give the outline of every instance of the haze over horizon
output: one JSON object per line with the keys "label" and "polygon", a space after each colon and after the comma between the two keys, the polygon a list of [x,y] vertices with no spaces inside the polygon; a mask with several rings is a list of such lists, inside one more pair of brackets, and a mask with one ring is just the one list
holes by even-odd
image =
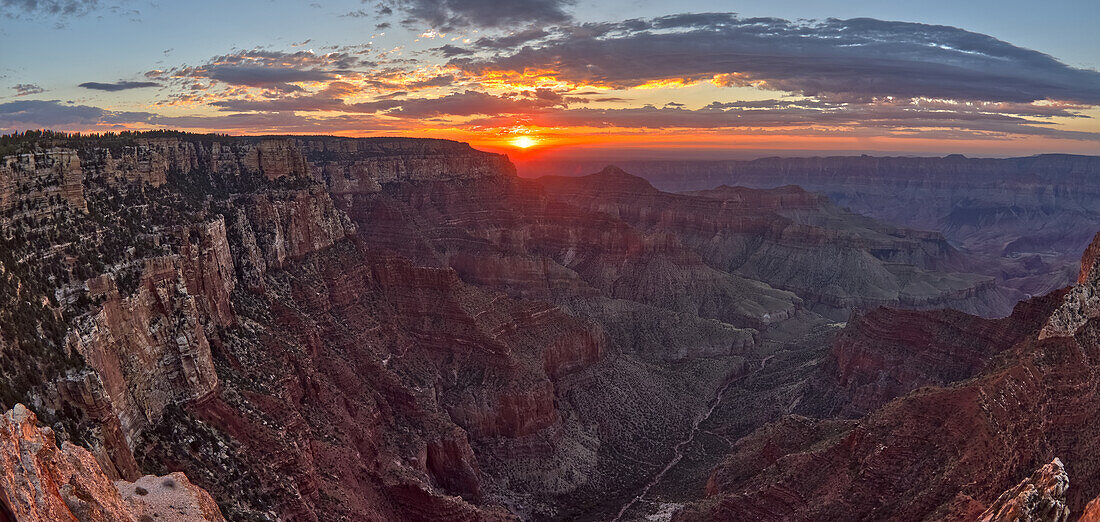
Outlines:
{"label": "haze over horizon", "polygon": [[1026,2],[921,3],[848,2],[829,6],[807,1],[785,3],[690,1],[671,7],[661,2],[538,0],[502,4],[484,0],[349,1],[306,4],[281,1],[167,4],[121,0],[0,0],[0,45],[13,50],[0,63],[0,133],[36,128],[89,132],[166,129],[237,134],[313,134],[434,137],[466,141],[481,149],[507,153],[519,162],[614,158],[742,159],[772,155],[850,154],[1016,156],[1054,152],[1100,155],[1100,46],[1090,29],[1100,22],[1100,6],[1084,0],[1050,1],[1041,12]]}

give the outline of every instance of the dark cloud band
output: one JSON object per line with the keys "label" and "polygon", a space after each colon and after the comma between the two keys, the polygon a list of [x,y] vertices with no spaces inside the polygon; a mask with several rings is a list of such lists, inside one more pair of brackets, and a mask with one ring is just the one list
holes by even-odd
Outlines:
{"label": "dark cloud band", "polygon": [[0,0],[0,5],[3,9],[3,13],[11,17],[19,14],[30,15],[71,16],[85,14],[99,6],[98,0]]}
{"label": "dark cloud band", "polygon": [[115,83],[87,82],[79,84],[78,86],[87,89],[112,92],[134,89],[154,87],[159,87],[160,84],[153,82],[141,82],[122,81]]}
{"label": "dark cloud band", "polygon": [[407,16],[402,22],[409,26],[425,25],[445,31],[468,27],[493,28],[508,27],[526,23],[543,24],[553,24],[567,22],[571,17],[565,10],[574,0],[383,0],[383,7],[391,7]]}
{"label": "dark cloud band", "polygon": [[799,23],[776,19],[741,19],[726,13],[704,13],[609,24],[590,24],[563,29],[554,37],[522,48],[475,57],[460,57],[465,51],[498,51],[495,46],[445,50],[443,54],[452,56],[451,64],[472,74],[503,73],[546,76],[570,82],[622,88],[636,87],[656,80],[711,81],[724,85],[746,85],[812,96],[859,100],[887,97],[1023,102],[1050,99],[1100,105],[1100,72],[1070,67],[1045,54],[954,27],[863,19]]}

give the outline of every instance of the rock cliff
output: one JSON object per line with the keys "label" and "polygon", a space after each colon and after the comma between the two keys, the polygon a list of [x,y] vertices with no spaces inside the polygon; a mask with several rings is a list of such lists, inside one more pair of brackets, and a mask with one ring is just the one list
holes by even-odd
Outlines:
{"label": "rock cliff", "polygon": [[887,306],[923,309],[954,308],[986,316],[1004,316],[1022,295],[997,285],[994,278],[977,276],[967,270],[970,261],[937,234],[889,226],[836,207],[824,197],[791,186],[768,190],[727,187],[684,194],[662,193],[643,179],[609,166],[598,173],[579,177],[546,177],[537,179],[550,194],[564,201],[620,218],[646,234],[672,236],[696,253],[711,267],[794,292],[816,311],[842,320],[854,309]]}
{"label": "rock cliff", "polygon": [[385,138],[351,139],[329,138],[316,139],[302,138],[297,142],[308,160],[313,177],[325,181],[336,197],[347,194],[379,192],[382,184],[408,182],[446,181],[515,176],[515,168],[506,156],[478,151],[466,144],[444,140]]}
{"label": "rock cliff", "polygon": [[[130,136],[89,141],[80,138],[5,160],[3,173],[7,248],[3,272],[13,307],[4,307],[7,321],[35,313],[25,329],[3,327],[9,358],[2,370],[15,373],[4,396],[36,403],[68,438],[86,441],[107,476],[138,481],[124,496],[175,505],[170,491],[143,484],[142,472],[185,469],[214,492],[232,517],[316,519],[507,518],[485,498],[484,477],[472,444],[490,444],[502,451],[551,451],[563,427],[555,384],[599,361],[608,348],[601,326],[573,318],[550,304],[514,300],[465,285],[452,271],[374,252],[355,236],[356,228],[317,180],[341,167],[365,173],[375,185],[515,175],[507,159],[438,140],[248,139]],[[36,263],[56,264],[58,270],[34,272]],[[62,222],[72,234],[58,237]],[[79,192],[67,193],[74,178]]]}
{"label": "rock cliff", "polygon": [[[985,290],[956,271],[957,255],[940,237],[880,225],[828,205],[823,198],[795,189],[756,191],[724,188],[708,194],[670,195],[616,171],[577,182],[520,179],[507,158],[444,140],[205,136],[163,132],[98,136],[43,135],[0,164],[0,402],[30,404],[63,443],[85,445],[104,476],[135,484],[118,486],[124,502],[147,496],[149,507],[185,504],[163,480],[142,478],[182,472],[216,499],[227,518],[265,520],[474,520],[610,518],[680,459],[693,466],[690,479],[701,482],[723,435],[746,432],[791,411],[836,328],[814,311],[829,300],[779,273],[784,256],[804,273],[813,257],[830,259],[849,251],[882,277],[866,287],[838,279],[836,295],[866,304],[887,302],[926,306],[966,303]],[[828,394],[837,403],[865,409],[917,387],[990,371],[1007,346],[971,354],[945,339],[924,352],[908,347],[945,323],[962,332],[977,323],[986,329],[962,337],[976,342],[1013,338],[1016,331],[999,323],[945,313],[891,342],[894,352],[877,355],[855,334]],[[849,420],[824,427],[797,428],[805,435],[771,452],[777,461],[805,441],[853,429]],[[703,459],[682,451],[696,440],[710,444]],[[737,426],[713,431],[711,424],[733,417]],[[898,360],[914,370],[890,373]],[[898,386],[867,386],[891,378]],[[715,481],[718,497],[729,484]],[[199,501],[186,509],[206,513]]]}
{"label": "rock cliff", "polygon": [[1070,512],[1066,504],[1065,495],[1070,486],[1069,478],[1060,459],[1056,458],[1051,462],[1045,465],[1015,487],[1003,493],[978,519],[982,522],[1007,521],[1038,521],[1061,522],[1070,520]]}
{"label": "rock cliff", "polygon": [[801,406],[803,412],[818,416],[859,417],[874,410],[895,398],[925,386],[946,385],[978,375],[987,368],[994,356],[1007,350],[1028,337],[1044,324],[1059,305],[1064,291],[1019,303],[1009,317],[994,320],[980,318],[952,310],[941,310],[922,312],[882,308],[854,315],[832,343],[829,357]]}
{"label": "rock cliff", "polygon": [[[968,252],[985,259],[985,274],[999,278],[1006,285],[1032,295],[1041,295],[1072,282],[1080,252],[1100,225],[1100,177],[1100,157],[1054,154],[1015,158],[969,158],[958,155],[942,157],[884,157],[862,156],[795,158],[765,158],[749,161],[623,161],[620,166],[653,182],[660,189],[674,192],[707,189],[723,184],[765,189],[791,185],[827,195],[837,205],[888,222],[919,229],[937,231]],[[584,173],[600,167],[590,162],[579,164],[548,165],[526,169],[539,174],[558,172]]]}
{"label": "rock cliff", "polygon": [[37,417],[22,405],[17,405],[0,417],[0,508],[5,520],[24,522],[138,522],[157,519],[185,522],[221,522],[225,520],[213,499],[203,490],[195,486],[181,472],[164,477],[144,476],[136,482],[111,481],[88,451],[66,441],[58,446],[53,429],[37,426]]}
{"label": "rock cliff", "polygon": [[[809,418],[800,430],[812,434],[783,446],[774,446],[767,466],[745,474],[738,470],[738,463],[749,461],[777,428],[762,428],[737,443],[727,461],[714,471],[706,500],[683,509],[677,519],[754,518],[769,520],[880,518],[972,520],[985,510],[990,517],[1013,515],[1007,519],[1064,520],[1066,512],[1082,512],[1098,492],[1097,440],[1090,428],[1100,417],[1095,389],[1100,376],[1096,355],[1100,340],[1100,321],[1087,318],[1071,335],[1041,336],[1048,317],[1059,314],[1072,292],[1062,291],[1021,304],[1000,326],[960,316],[947,325],[935,326],[946,318],[939,312],[924,312],[886,327],[895,341],[880,345],[869,340],[879,334],[870,334],[867,319],[856,321],[834,346],[835,366],[821,365],[824,371],[836,371],[857,403],[875,397],[866,404],[869,414],[835,430],[835,421]],[[1019,478],[1059,455],[1080,487],[1065,489],[1058,461],[1040,470],[1035,477],[1013,488]],[[877,311],[876,323],[895,313]]]}
{"label": "rock cliff", "polygon": [[1061,522],[1075,519],[1079,522],[1094,522],[1100,518],[1100,498],[1094,499],[1087,504],[1078,518],[1069,510],[1066,503],[1066,493],[1070,486],[1069,477],[1062,462],[1056,457],[1052,462],[1041,467],[1030,477],[1023,480],[1015,487],[1006,491],[984,512],[977,518],[983,522],[1031,521],[1038,522]]}
{"label": "rock cliff", "polygon": [[1080,274],[1077,282],[1065,297],[1062,306],[1052,315],[1040,334],[1040,338],[1071,336],[1091,318],[1100,316],[1100,272],[1097,268],[1097,255],[1100,250],[1100,235],[1098,233],[1086,250],[1082,258]]}

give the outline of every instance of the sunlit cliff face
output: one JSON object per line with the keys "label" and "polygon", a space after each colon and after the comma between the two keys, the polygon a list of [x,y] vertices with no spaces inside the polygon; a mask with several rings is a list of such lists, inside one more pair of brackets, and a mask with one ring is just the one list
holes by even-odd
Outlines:
{"label": "sunlit cliff face", "polygon": [[[313,38],[273,45],[260,34],[212,55],[209,42],[191,49],[169,49],[145,63],[132,57],[110,67],[127,76],[117,81],[96,77],[94,81],[39,85],[20,79],[7,99],[0,98],[0,131],[39,127],[86,131],[167,128],[239,134],[305,134],[430,136],[468,141],[485,149],[530,155],[592,150],[726,151],[739,149],[858,150],[1015,154],[1045,151],[1100,153],[1100,71],[1065,64],[1054,57],[981,34],[954,27],[867,19],[804,21],[740,17],[730,13],[690,12],[609,21],[583,19],[584,2],[537,0],[487,12],[466,1],[390,2],[375,12],[357,2],[347,10],[322,15],[321,31]],[[303,6],[275,3],[258,15],[273,25],[303,18]],[[81,46],[74,46],[73,56],[52,57],[54,68],[81,65]],[[72,27],[94,23],[86,17],[64,19]]]}

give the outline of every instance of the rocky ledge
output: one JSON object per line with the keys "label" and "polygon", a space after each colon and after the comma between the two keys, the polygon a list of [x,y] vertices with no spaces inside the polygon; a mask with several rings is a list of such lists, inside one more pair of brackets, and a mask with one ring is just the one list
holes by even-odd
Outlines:
{"label": "rocky ledge", "polygon": [[14,520],[20,522],[148,522],[153,520],[171,522],[225,522],[215,501],[202,489],[192,484],[183,473],[173,473],[164,477],[144,476],[135,482],[111,481],[88,450],[66,441],[58,445],[52,428],[38,426],[36,414],[19,404],[0,417],[0,520]]}
{"label": "rocky ledge", "polygon": [[[1068,522],[1074,518],[1067,504],[1066,495],[1070,487],[1070,479],[1061,460],[1055,457],[1051,462],[1041,467],[1031,476],[1023,480],[1015,487],[1006,491],[984,512],[977,518],[981,522]],[[1100,497],[1089,502],[1077,518],[1077,522],[1095,522],[1100,519]]]}
{"label": "rocky ledge", "polygon": [[1100,316],[1100,264],[1096,263],[1100,252],[1100,233],[1098,233],[1086,250],[1082,257],[1081,268],[1077,283],[1066,296],[1062,305],[1050,318],[1040,334],[1040,338],[1059,337],[1067,337],[1072,335],[1091,318]]}

